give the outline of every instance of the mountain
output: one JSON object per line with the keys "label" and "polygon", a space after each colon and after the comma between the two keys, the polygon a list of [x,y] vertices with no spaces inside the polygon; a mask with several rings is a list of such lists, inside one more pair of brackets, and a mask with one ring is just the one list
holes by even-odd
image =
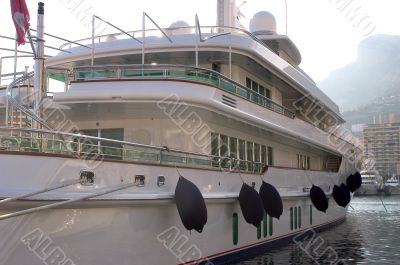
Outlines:
{"label": "mountain", "polygon": [[363,123],[368,121],[368,115],[395,111],[400,115],[400,36],[384,35],[373,35],[360,42],[358,49],[358,54],[355,62],[333,72],[324,80],[318,83],[319,87],[338,104],[345,117],[349,114],[354,122]]}

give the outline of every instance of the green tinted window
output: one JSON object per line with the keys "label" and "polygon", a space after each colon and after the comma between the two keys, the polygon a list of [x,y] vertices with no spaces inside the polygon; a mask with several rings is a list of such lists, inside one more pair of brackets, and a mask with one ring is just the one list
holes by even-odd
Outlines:
{"label": "green tinted window", "polygon": [[298,209],[298,227],[301,228],[301,206],[299,206]]}
{"label": "green tinted window", "polygon": [[253,170],[253,166],[251,160],[252,162],[254,158],[253,153],[253,143],[251,142],[246,142],[247,144],[246,143],[247,155],[246,160],[250,161],[248,163],[248,170],[251,171]]}
{"label": "green tinted window", "polygon": [[[243,140],[239,140],[239,159],[242,161],[246,160],[246,150],[245,141]],[[245,170],[246,168],[246,162],[240,162],[240,168],[241,170]]]}
{"label": "green tinted window", "polygon": [[263,237],[265,238],[267,236],[268,230],[268,217],[266,213],[264,213],[263,218]]}
{"label": "green tinted window", "polygon": [[[223,157],[229,157],[228,147],[229,145],[228,140],[228,136],[224,135],[220,135],[220,156]],[[229,165],[229,159],[225,158],[222,158],[221,161],[221,167],[228,167]]]}
{"label": "green tinted window", "polygon": [[232,217],[232,232],[233,244],[236,245],[238,244],[238,214],[236,213],[234,213]]}
{"label": "green tinted window", "polygon": [[257,172],[259,172],[261,167],[260,168],[261,152],[261,148],[260,144],[256,144],[255,142],[254,147],[254,161],[258,163],[255,164],[255,166],[254,170]]}
{"label": "green tinted window", "polygon": [[216,156],[212,158],[213,163],[211,164],[216,167],[219,167],[218,157],[219,155],[219,136],[217,133],[213,132],[211,132],[211,155],[214,156]]}
{"label": "green tinted window", "polygon": [[290,210],[290,229],[293,230],[294,229],[293,220],[293,207],[291,207]]}
{"label": "green tinted window", "polygon": [[269,216],[269,235],[272,236],[273,234],[273,220],[272,216]]}
{"label": "green tinted window", "polygon": [[272,147],[268,147],[268,165],[273,165],[273,149]]}

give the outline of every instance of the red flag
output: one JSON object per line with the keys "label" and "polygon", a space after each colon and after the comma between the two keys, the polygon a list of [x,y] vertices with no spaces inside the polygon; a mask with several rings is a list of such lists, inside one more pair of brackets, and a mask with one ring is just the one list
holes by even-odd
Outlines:
{"label": "red flag", "polygon": [[10,0],[11,10],[13,20],[16,28],[17,36],[17,41],[18,45],[23,44],[25,44],[25,33],[26,31],[29,27],[29,23],[30,17],[29,13],[25,0]]}

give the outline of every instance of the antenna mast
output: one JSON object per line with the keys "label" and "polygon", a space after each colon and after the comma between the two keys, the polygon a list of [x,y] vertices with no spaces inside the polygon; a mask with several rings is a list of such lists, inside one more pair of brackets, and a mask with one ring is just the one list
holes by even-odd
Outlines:
{"label": "antenna mast", "polygon": [[[34,111],[37,116],[41,117],[40,103],[42,99],[44,91],[43,78],[44,80],[44,3],[39,1],[38,5],[37,24],[36,47],[36,52],[34,68],[34,93],[35,97],[34,106]],[[34,127],[38,128],[40,126],[36,121]]]}

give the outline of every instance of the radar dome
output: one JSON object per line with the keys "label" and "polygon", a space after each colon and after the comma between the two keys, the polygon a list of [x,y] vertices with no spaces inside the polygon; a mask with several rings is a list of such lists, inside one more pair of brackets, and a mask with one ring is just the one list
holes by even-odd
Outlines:
{"label": "radar dome", "polygon": [[274,17],[270,12],[265,11],[261,11],[257,13],[256,13],[250,21],[250,32],[256,35],[271,35],[276,34],[276,21]]}
{"label": "radar dome", "polygon": [[192,30],[187,22],[183,21],[175,21],[177,22],[173,22],[169,27],[168,32],[169,34],[167,35],[179,35],[188,34],[192,33]]}

